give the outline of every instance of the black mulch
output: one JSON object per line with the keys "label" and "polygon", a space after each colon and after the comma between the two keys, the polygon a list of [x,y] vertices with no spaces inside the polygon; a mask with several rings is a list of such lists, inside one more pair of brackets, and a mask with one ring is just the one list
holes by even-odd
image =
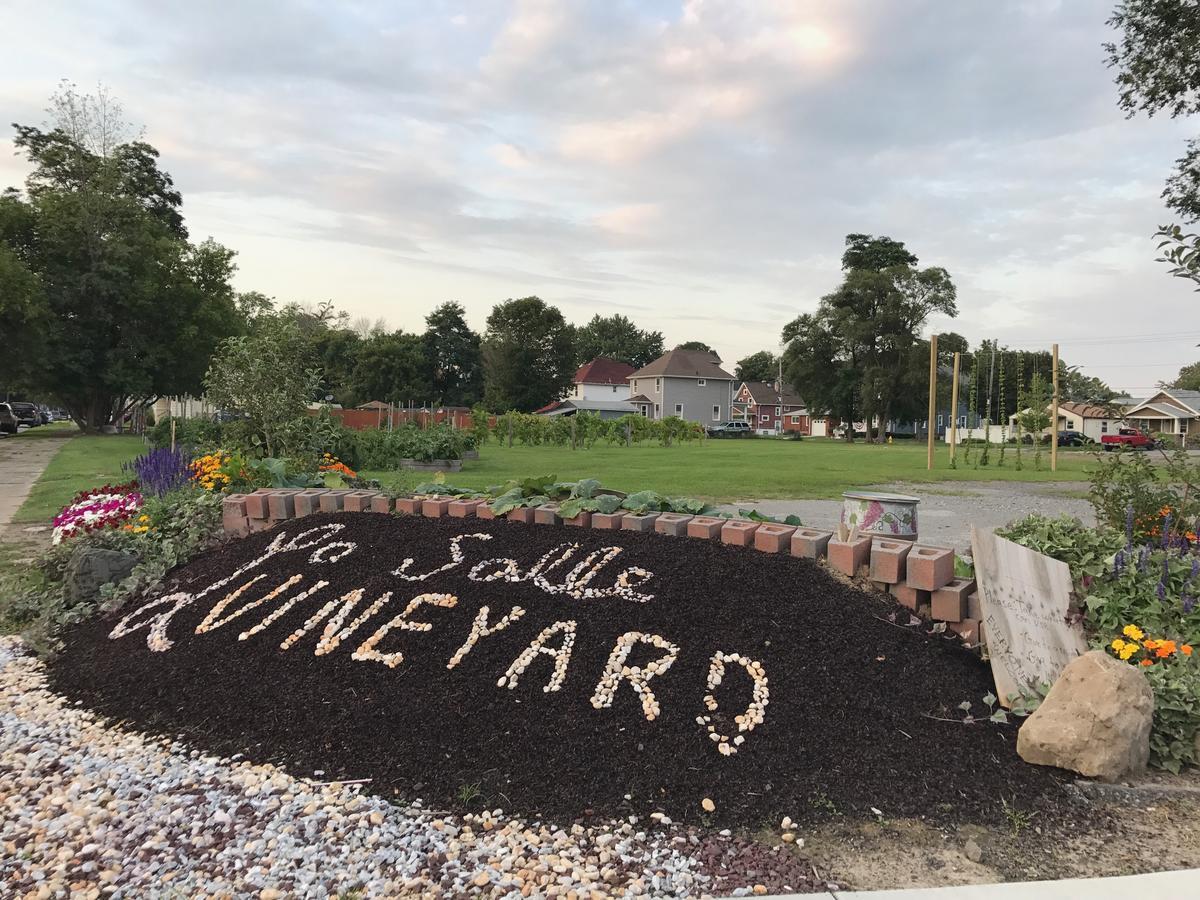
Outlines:
{"label": "black mulch", "polygon": [[[700,540],[477,520],[436,520],[357,513],[315,516],[283,526],[289,535],[322,523],[345,523],[337,539],[357,542],[356,551],[332,564],[310,565],[310,549],[283,554],[178,614],[168,629],[175,646],[167,652],[149,652],[144,631],[110,641],[113,619],[90,621],[72,630],[49,672],[55,689],[115,718],[213,751],[277,763],[304,777],[323,770],[322,780],[370,778],[370,790],[460,808],[473,785],[481,793],[467,804],[557,820],[595,814],[617,816],[661,810],[677,821],[756,827],[788,815],[801,822],[836,815],[864,818],[924,816],[939,823],[1003,823],[1002,800],[1059,823],[1072,811],[1063,773],[1026,765],[1015,754],[1015,727],[939,721],[933,717],[960,717],[959,702],[978,701],[993,687],[987,665],[943,636],[885,621],[893,607],[837,581],[813,563]],[[646,604],[615,597],[585,600],[547,594],[530,583],[478,582],[466,578],[474,562],[511,556],[526,570],[545,552],[565,541],[581,542],[582,552],[616,544],[626,549],[595,581],[610,586],[621,569],[636,564],[655,573],[644,589],[656,596]],[[722,757],[700,724],[709,658],[718,649],[761,660],[770,681],[766,719],[732,757]],[[596,711],[589,701],[617,637],[627,631],[655,632],[681,647],[675,666],[651,681],[662,715],[650,723],[630,685],[621,683],[613,707]],[[236,637],[275,606],[267,602],[222,628],[196,636],[193,629],[225,593],[258,572],[268,572],[232,609],[299,572],[308,587],[320,577],[332,583],[244,642]],[[328,600],[356,587],[366,588],[365,602],[393,590],[393,600],[330,655],[314,656],[315,632],[284,653],[279,642]],[[515,690],[497,687],[497,679],[542,628],[568,617],[579,625],[563,690],[544,693],[553,662],[539,655]],[[418,593],[447,592],[460,598],[456,609],[424,607],[414,618],[434,625],[430,632],[392,631],[379,647],[407,657],[397,668],[350,658],[356,646]],[[266,532],[218,549],[173,572],[171,583],[197,591],[258,555],[276,533]],[[519,603],[527,615],[506,630],[482,639],[453,671],[445,667],[485,603],[493,621]],[[417,558],[412,571],[426,572],[447,561],[450,537],[478,531],[493,535],[491,542],[464,541],[467,563],[422,582],[405,582],[389,574],[406,555]],[[749,701],[749,678],[732,664],[717,694],[726,722]],[[713,816],[700,809],[706,796],[717,804]],[[643,646],[642,662],[658,654]]]}

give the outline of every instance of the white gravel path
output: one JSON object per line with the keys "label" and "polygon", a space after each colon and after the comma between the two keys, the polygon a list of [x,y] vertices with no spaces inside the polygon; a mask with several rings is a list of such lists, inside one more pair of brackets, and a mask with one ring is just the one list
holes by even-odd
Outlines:
{"label": "white gravel path", "polygon": [[[167,740],[156,740],[113,726],[48,690],[41,662],[27,653],[19,638],[1,637],[0,642],[0,897],[210,897],[237,898],[421,896],[563,896],[574,898],[639,895],[694,895],[713,890],[714,881],[701,870],[698,854],[714,840],[672,828],[649,833],[626,821],[596,828],[554,826],[506,819],[501,811],[457,818],[413,806],[399,807],[350,785],[315,785],[292,777],[273,767],[215,758]],[[751,893],[751,885],[724,883],[722,892]]]}

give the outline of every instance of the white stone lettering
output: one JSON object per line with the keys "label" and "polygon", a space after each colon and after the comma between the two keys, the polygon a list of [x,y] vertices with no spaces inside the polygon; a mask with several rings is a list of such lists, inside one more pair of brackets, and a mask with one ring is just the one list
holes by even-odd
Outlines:
{"label": "white stone lettering", "polygon": [[411,616],[421,605],[429,605],[447,608],[453,608],[457,603],[457,597],[449,594],[428,593],[420,595],[411,600],[405,610],[377,630],[353,652],[352,658],[357,661],[379,661],[392,669],[405,659],[401,652],[384,653],[377,650],[377,646],[393,627],[411,631],[428,632],[434,626],[430,623],[410,621]]}
{"label": "white stone lettering", "polygon": [[408,581],[423,581],[434,575],[454,568],[464,562],[465,556],[461,547],[462,541],[469,538],[485,541],[492,541],[492,536],[485,533],[476,533],[467,535],[457,535],[451,539],[450,544],[451,561],[433,570],[422,575],[412,575],[407,573],[407,569],[416,561],[412,558],[405,558],[399,567],[392,571],[392,574]]}
{"label": "white stone lettering", "polygon": [[[192,594],[185,592],[177,592],[159,598],[143,606],[123,617],[109,633],[109,639],[117,639],[128,635],[144,627],[148,627],[147,646],[152,652],[163,652],[173,647],[173,642],[166,635],[166,627],[176,614],[192,604],[196,599]],[[166,610],[139,622],[133,621],[147,611],[167,606]]]}
{"label": "white stone lettering", "polygon": [[[560,690],[565,678],[576,634],[576,622],[572,620],[556,622],[545,628],[513,662],[496,684],[500,687],[506,686],[510,689],[516,689],[520,676],[539,654],[551,656],[554,660],[554,669],[551,679],[543,689],[547,693]],[[560,632],[563,636],[561,645],[556,648],[547,645],[551,638]]]}
{"label": "white stone lettering", "polygon": [[472,625],[471,631],[467,639],[448,661],[446,668],[453,669],[473,648],[480,639],[503,630],[523,616],[526,610],[518,606],[514,606],[510,612],[500,619],[494,625],[488,626],[489,606],[482,606],[479,610]]}
{"label": "white stone lettering", "polygon": [[[650,679],[667,671],[674,664],[679,652],[679,647],[659,635],[636,632],[628,632],[619,638],[610,655],[604,672],[591,699],[592,706],[597,709],[611,707],[617,690],[622,679],[627,680],[641,700],[644,715],[648,721],[652,721],[662,712],[649,683]],[[664,655],[642,667],[625,665],[633,647],[638,643],[647,643],[666,651]]]}
{"label": "white stone lettering", "polygon": [[[752,700],[744,713],[733,718],[739,732],[750,732],[765,720],[765,708],[769,702],[768,680],[761,663],[739,654],[717,651],[711,658],[707,681],[708,692],[703,699],[706,708],[714,714],[720,707],[715,697],[715,690],[722,683],[725,672],[725,663],[735,663],[741,665],[753,680]],[[744,741],[744,735],[737,734],[731,742],[729,736],[721,733],[713,723],[711,716],[703,715],[697,718],[697,723],[705,725],[711,740],[717,744],[718,751],[725,756],[736,754],[737,749]]]}

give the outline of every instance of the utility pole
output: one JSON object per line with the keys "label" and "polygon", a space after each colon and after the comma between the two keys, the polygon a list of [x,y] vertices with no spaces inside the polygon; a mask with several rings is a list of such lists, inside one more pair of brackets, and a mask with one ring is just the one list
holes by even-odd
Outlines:
{"label": "utility pole", "polygon": [[1052,382],[1053,386],[1052,407],[1051,438],[1051,471],[1057,471],[1058,431],[1057,424],[1058,420],[1059,402],[1059,348],[1056,342],[1052,347],[1052,361],[1053,371]]}
{"label": "utility pole", "polygon": [[953,462],[956,456],[958,407],[959,377],[960,367],[960,353],[956,351],[953,357],[953,375],[951,405],[950,454],[950,458]]}
{"label": "utility pole", "polygon": [[[934,425],[936,413],[937,346],[937,335],[933,334],[930,339],[930,366],[927,435],[927,469],[932,471],[934,464]],[[868,432],[870,427],[868,423]]]}

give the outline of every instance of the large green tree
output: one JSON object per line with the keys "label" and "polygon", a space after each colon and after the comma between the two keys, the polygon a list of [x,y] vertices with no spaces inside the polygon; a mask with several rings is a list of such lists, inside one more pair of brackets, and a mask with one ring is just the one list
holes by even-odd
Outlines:
{"label": "large green tree", "polygon": [[56,122],[46,129],[17,125],[14,144],[33,166],[23,191],[9,189],[0,198],[0,317],[16,331],[5,336],[9,346],[22,348],[15,366],[10,360],[7,375],[31,394],[62,404],[81,428],[94,431],[114,422],[135,404],[157,396],[199,392],[208,362],[220,341],[243,327],[229,282],[234,269],[232,252],[211,241],[189,244],[179,208],[182,201],[169,176],[158,167],[158,151],[143,141],[126,139],[116,106],[107,96],[83,97],[66,86],[51,103]]}
{"label": "large green tree", "polygon": [[447,405],[472,406],[480,401],[482,394],[482,362],[479,335],[469,328],[465,318],[465,308],[458,302],[447,302],[438,306],[426,318],[425,346],[424,353],[430,369],[428,381],[435,401]]}
{"label": "large green tree", "polygon": [[570,383],[576,367],[572,331],[559,310],[534,296],[497,303],[489,316],[482,346],[485,384],[484,403],[491,411],[532,411],[562,396]]}
{"label": "large green tree", "polygon": [[683,350],[707,352],[719,358],[719,356],[713,348],[704,342],[692,340],[677,345],[674,349]]}
{"label": "large green tree", "polygon": [[397,332],[377,334],[360,341],[356,348],[350,382],[352,395],[359,403],[374,400],[386,402],[422,404],[438,402],[428,378],[430,369],[423,335]]}
{"label": "large green tree", "polygon": [[586,325],[575,328],[576,362],[582,364],[598,357],[606,357],[618,360],[640,368],[662,355],[664,351],[663,336],[661,332],[640,330],[629,318],[619,314],[603,317],[597,314]]}
{"label": "large green tree", "polygon": [[842,257],[842,267],[844,271],[863,270],[878,272],[895,266],[910,267],[917,265],[918,257],[907,250],[903,242],[896,241],[886,236],[876,236],[856,233],[847,235],[845,240],[846,248]]}
{"label": "large green tree", "polygon": [[1200,361],[1181,368],[1175,379],[1160,386],[1169,389],[1196,391],[1200,391]]}
{"label": "large green tree", "polygon": [[735,370],[735,377],[740,381],[774,382],[778,376],[779,366],[779,357],[767,350],[762,350],[747,356],[737,362]]}

